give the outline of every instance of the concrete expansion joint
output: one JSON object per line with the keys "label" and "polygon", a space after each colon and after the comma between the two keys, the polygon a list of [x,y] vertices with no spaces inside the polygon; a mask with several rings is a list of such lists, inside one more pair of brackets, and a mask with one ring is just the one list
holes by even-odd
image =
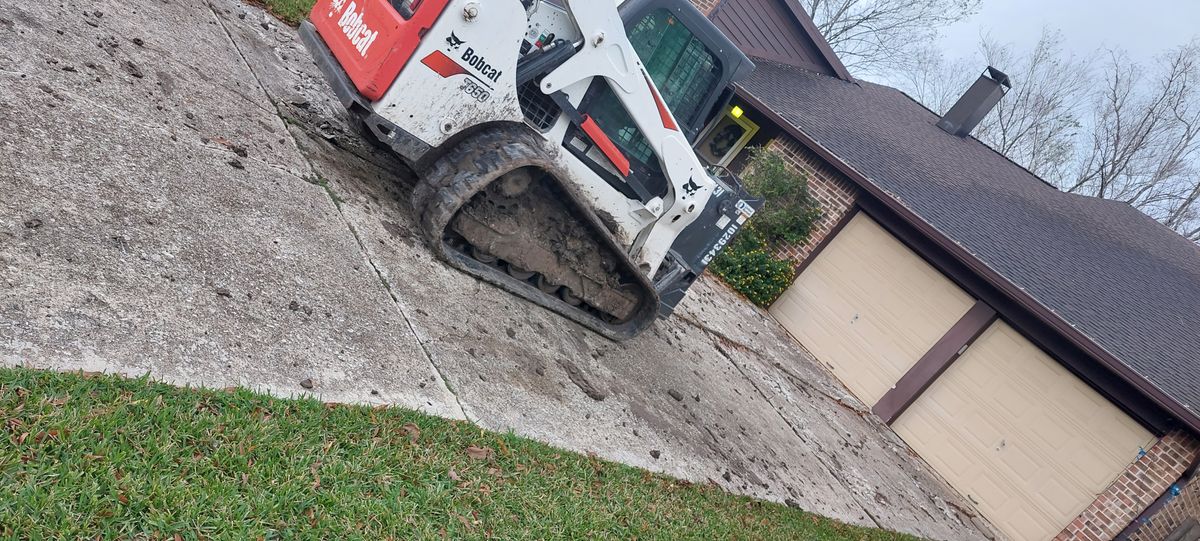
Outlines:
{"label": "concrete expansion joint", "polygon": [[[247,58],[245,54],[223,19],[221,18],[216,9],[211,3],[205,3],[212,15],[213,19],[226,37],[233,49],[238,55],[238,57],[254,79],[254,81],[261,93],[274,110],[274,114],[278,116],[282,114],[277,105],[272,99],[263,82]],[[264,106],[261,106],[264,112],[273,112]],[[293,146],[297,145],[292,139]]]}
{"label": "concrete expansion joint", "polygon": [[366,244],[339,207],[337,211],[351,232],[357,244],[364,259],[379,278],[381,282],[397,311],[403,319],[413,337],[421,348],[424,357],[437,376],[442,386],[453,396],[458,409],[464,419],[474,423],[477,422],[468,413],[458,394],[450,384],[444,372],[435,360],[426,343],[407,312],[403,304],[394,291],[390,282],[370,255],[370,251]]}
{"label": "concrete expansion joint", "polygon": [[[721,346],[721,342],[727,342],[743,348],[751,355],[757,355],[753,349],[712,330],[703,325],[684,317],[679,318],[705,333],[715,340],[715,349],[729,362],[754,389],[761,399],[771,407],[796,437],[802,440],[806,439],[799,427],[794,424],[761,388],[761,382],[750,374]],[[827,453],[819,452],[813,455],[838,483],[853,494],[854,490],[830,463],[826,457]],[[879,528],[887,528],[872,513],[863,506],[855,505]],[[802,380],[797,380],[797,383],[805,385],[825,397],[826,393],[820,391]]]}
{"label": "concrete expansion joint", "polygon": [[[330,187],[325,186],[326,194],[338,215],[351,233],[363,258],[377,276],[412,335],[421,348],[424,357],[437,376],[440,383],[454,399],[461,417],[471,422],[476,422],[469,416],[459,396],[450,385],[445,373],[437,364],[427,346],[391,285],[379,267],[371,256],[369,248],[343,212],[337,196]],[[258,88],[275,109],[274,113],[282,120],[285,113],[270,95],[258,74],[243,52],[227,26],[211,3],[206,3],[214,19],[221,28],[242,62],[253,77]],[[315,178],[325,179],[318,169],[301,149],[291,132],[285,129],[288,139]]]}

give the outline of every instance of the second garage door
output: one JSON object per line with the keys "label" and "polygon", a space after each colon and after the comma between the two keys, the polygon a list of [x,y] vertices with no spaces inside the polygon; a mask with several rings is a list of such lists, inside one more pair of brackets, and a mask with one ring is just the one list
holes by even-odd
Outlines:
{"label": "second garage door", "polygon": [[868,406],[874,405],[973,305],[975,300],[900,242],[864,213],[859,212],[801,274],[790,288],[770,309],[771,314],[817,358],[828,365],[845,385]]}
{"label": "second garage door", "polygon": [[1003,322],[995,322],[896,422],[892,428],[921,456],[962,493],[972,500],[990,521],[1016,540],[1048,540],[1057,534],[1102,492],[1138,455],[1139,449],[1153,444],[1153,435]]}

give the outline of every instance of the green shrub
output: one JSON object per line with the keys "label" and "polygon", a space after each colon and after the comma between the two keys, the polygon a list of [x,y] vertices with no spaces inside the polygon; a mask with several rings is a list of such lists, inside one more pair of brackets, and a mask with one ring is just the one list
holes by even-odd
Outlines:
{"label": "green shrub", "polygon": [[749,192],[764,199],[767,203],[753,218],[755,226],[761,233],[765,242],[774,247],[808,241],[813,226],[822,215],[820,208],[810,193],[806,176],[794,169],[779,152],[769,149],[751,149],[752,157],[742,177],[742,181]]}
{"label": "green shrub", "polygon": [[821,211],[809,192],[807,178],[792,168],[778,152],[767,149],[755,149],[741,181],[750,193],[763,198],[766,203],[739,235],[712,263],[710,269],[737,291],[759,306],[768,307],[790,286],[795,277],[794,261],[774,256],[782,245],[807,242],[814,224],[821,216]]}
{"label": "green shrub", "polygon": [[765,308],[775,301],[791,284],[795,276],[793,264],[790,260],[778,258],[764,241],[756,226],[747,226],[736,238],[713,262],[710,268],[728,284],[755,304]]}

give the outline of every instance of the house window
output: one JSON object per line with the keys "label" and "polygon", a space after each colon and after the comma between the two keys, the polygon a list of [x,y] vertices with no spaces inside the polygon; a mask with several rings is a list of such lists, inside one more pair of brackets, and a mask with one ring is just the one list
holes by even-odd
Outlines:
{"label": "house window", "polygon": [[730,106],[705,130],[696,146],[697,153],[713,166],[727,167],[746,146],[759,130],[759,126],[744,116],[735,112],[741,113],[741,108],[734,106]]}

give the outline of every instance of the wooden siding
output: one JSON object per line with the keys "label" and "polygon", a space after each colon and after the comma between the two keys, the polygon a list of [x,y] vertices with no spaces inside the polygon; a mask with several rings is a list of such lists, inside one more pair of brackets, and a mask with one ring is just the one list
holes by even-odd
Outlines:
{"label": "wooden siding", "polygon": [[820,45],[803,31],[803,25],[792,8],[786,5],[787,0],[724,0],[711,16],[714,23],[748,56],[798,67],[837,77],[838,73],[825,58]]}

